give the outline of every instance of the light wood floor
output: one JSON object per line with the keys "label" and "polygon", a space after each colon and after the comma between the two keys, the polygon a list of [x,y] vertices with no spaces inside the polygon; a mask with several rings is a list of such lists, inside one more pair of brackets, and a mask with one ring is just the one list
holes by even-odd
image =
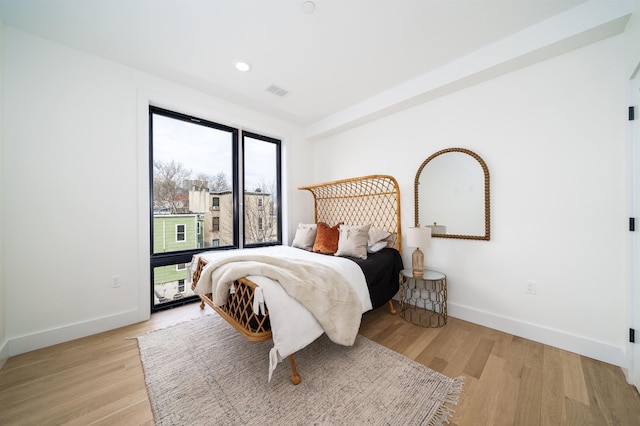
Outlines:
{"label": "light wood floor", "polygon": [[[428,329],[408,324],[398,316],[390,316],[384,307],[364,315],[361,334],[450,377],[464,375],[465,384],[451,424],[455,426],[472,425],[640,425],[640,396],[634,387],[628,385],[621,370],[617,367],[544,345],[452,318],[444,328]],[[154,314],[149,321],[69,342],[10,358],[0,371],[0,425],[152,425],[153,421],[135,337],[145,332],[201,316],[198,305],[194,304]]]}

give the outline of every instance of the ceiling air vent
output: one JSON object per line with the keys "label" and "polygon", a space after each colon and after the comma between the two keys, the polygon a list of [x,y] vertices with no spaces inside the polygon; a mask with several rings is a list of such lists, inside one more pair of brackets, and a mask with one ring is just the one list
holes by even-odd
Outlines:
{"label": "ceiling air vent", "polygon": [[288,91],[284,89],[272,84],[266,90],[278,96],[283,97],[289,93]]}

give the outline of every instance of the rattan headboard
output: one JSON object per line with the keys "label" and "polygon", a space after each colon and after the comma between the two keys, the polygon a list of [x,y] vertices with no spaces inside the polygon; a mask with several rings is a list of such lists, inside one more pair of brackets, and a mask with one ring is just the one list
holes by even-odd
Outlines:
{"label": "rattan headboard", "polygon": [[298,189],[310,191],[314,195],[315,205],[315,221],[327,223],[330,227],[339,222],[351,225],[358,225],[371,224],[373,228],[383,229],[395,235],[394,247],[401,252],[400,192],[397,181],[392,176],[384,175],[371,175],[299,187]]}

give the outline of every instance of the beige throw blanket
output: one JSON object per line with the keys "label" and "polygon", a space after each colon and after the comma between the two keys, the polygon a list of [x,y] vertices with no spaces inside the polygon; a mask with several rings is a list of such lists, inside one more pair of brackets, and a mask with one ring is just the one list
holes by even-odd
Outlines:
{"label": "beige throw blanket", "polygon": [[196,294],[212,293],[212,299],[216,305],[221,306],[226,303],[230,287],[234,280],[251,275],[264,276],[279,282],[288,294],[299,302],[312,313],[330,339],[337,344],[348,346],[353,344],[358,332],[362,315],[362,305],[356,293],[346,279],[339,273],[325,265],[304,260],[246,254],[240,254],[209,262],[202,272],[195,290]]}

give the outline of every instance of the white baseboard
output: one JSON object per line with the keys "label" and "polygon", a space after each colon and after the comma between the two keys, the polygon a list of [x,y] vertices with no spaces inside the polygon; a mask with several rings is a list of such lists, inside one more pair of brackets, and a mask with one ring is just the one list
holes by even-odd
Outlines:
{"label": "white baseboard", "polygon": [[7,344],[8,350],[8,356],[13,356],[61,343],[132,324],[139,322],[140,315],[137,310],[134,310],[105,317],[98,318],[88,321],[69,325],[39,332],[10,339]]}
{"label": "white baseboard", "polygon": [[4,340],[0,346],[0,369],[1,369],[9,357],[9,349],[8,340]]}
{"label": "white baseboard", "polygon": [[628,370],[627,361],[624,347],[620,347],[581,336],[523,321],[498,315],[459,304],[448,303],[447,308],[449,316],[464,320],[531,340],[601,361],[618,366],[624,370]]}
{"label": "white baseboard", "polygon": [[[450,316],[511,334],[555,347],[615,365],[627,370],[627,361],[624,348],[554,329],[498,315],[466,306],[452,303],[448,303],[448,312]],[[134,310],[106,317],[99,318],[86,322],[65,326],[15,338],[5,341],[0,348],[0,369],[9,357],[94,334],[139,322],[140,315],[138,311]]]}

